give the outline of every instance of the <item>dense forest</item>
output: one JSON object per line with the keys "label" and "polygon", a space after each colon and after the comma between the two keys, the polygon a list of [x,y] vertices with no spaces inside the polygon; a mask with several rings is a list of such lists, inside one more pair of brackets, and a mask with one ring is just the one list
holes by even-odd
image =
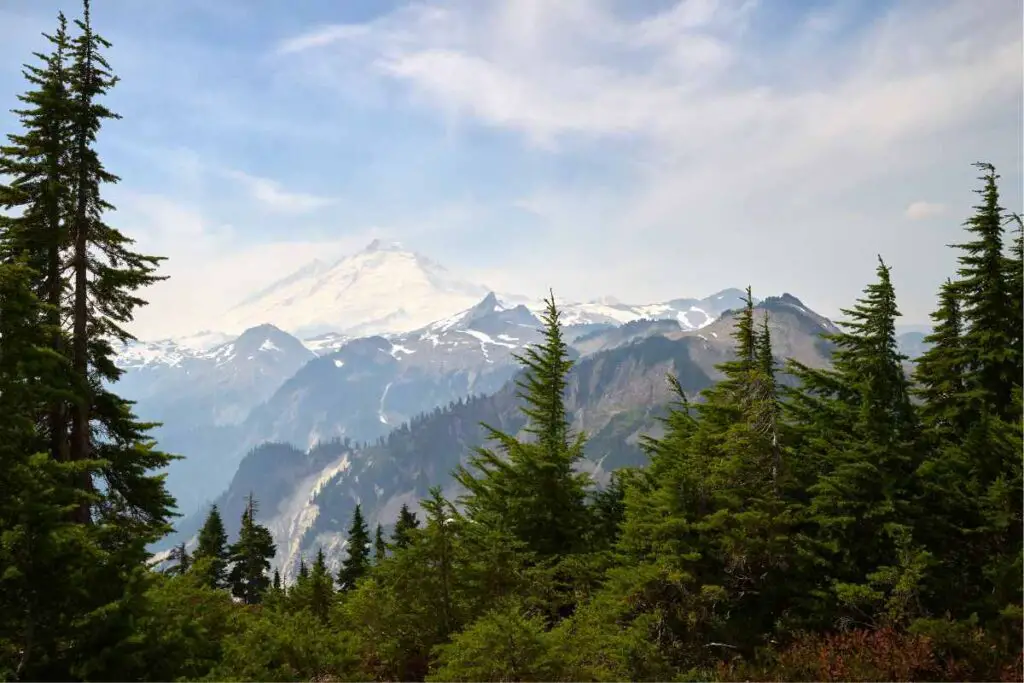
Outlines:
{"label": "dense forest", "polygon": [[118,117],[101,102],[117,80],[103,56],[109,44],[91,28],[87,4],[72,29],[61,15],[48,52],[24,70],[30,89],[21,97],[20,128],[0,150],[0,460],[0,679],[9,680],[1022,680],[1022,234],[1020,218],[1000,208],[996,169],[980,163],[979,201],[956,248],[960,266],[938,293],[929,348],[908,376],[896,343],[897,304],[888,266],[879,258],[875,279],[848,311],[828,370],[775,362],[767,321],[752,306],[735,313],[735,357],[720,367],[726,379],[693,398],[681,390],[658,438],[645,439],[646,465],[620,470],[603,490],[575,469],[586,435],[569,433],[564,403],[565,377],[572,366],[553,294],[543,319],[545,340],[522,355],[523,433],[490,432],[492,447],[479,449],[454,474],[468,493],[454,501],[435,490],[416,514],[405,508],[392,532],[369,529],[357,506],[348,531],[347,556],[334,576],[320,552],[287,587],[269,568],[276,549],[251,497],[236,538],[228,539],[219,511],[212,509],[193,549],[176,548],[171,568],[157,572],[146,548],[171,530],[173,503],[158,472],[173,456],[160,452],[117,389],[113,345],[126,340],[141,288],[159,279],[159,258],[134,252],[131,238],[106,222],[113,209],[102,193],[116,179],[95,151],[101,125]]}

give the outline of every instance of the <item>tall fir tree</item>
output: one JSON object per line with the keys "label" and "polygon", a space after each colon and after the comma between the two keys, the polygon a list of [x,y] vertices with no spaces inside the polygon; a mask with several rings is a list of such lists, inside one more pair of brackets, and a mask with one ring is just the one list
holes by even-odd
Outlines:
{"label": "tall fir tree", "polygon": [[469,517],[480,523],[499,523],[541,558],[561,556],[585,549],[591,519],[586,504],[586,490],[591,481],[588,475],[575,472],[573,466],[583,458],[584,436],[570,437],[565,395],[568,374],[572,366],[560,324],[560,315],[552,292],[542,316],[544,341],[515,357],[524,367],[523,379],[517,380],[523,413],[527,419],[525,431],[532,439],[522,440],[484,424],[489,438],[496,443],[496,449],[477,447],[467,466],[458,466],[454,477],[469,491],[462,499]]}
{"label": "tall fir tree", "polygon": [[[66,353],[61,315],[67,283],[62,265],[69,244],[65,218],[69,204],[68,159],[70,99],[68,88],[67,62],[70,45],[66,17],[59,13],[57,30],[52,36],[44,34],[54,51],[48,55],[36,54],[42,65],[26,65],[23,72],[25,79],[36,88],[18,97],[26,108],[15,110],[24,132],[8,135],[9,144],[0,148],[0,174],[12,177],[10,185],[0,185],[0,205],[12,213],[0,215],[0,261],[24,263],[35,270],[34,288],[41,301],[48,304],[46,312],[51,348],[58,354]],[[68,448],[67,405],[74,397],[69,386],[65,392],[55,393],[47,418],[51,457],[63,462],[69,458]]]}
{"label": "tall fir tree", "polygon": [[250,493],[242,519],[238,540],[230,549],[230,560],[232,564],[228,577],[233,595],[241,599],[246,604],[259,604],[269,586],[270,580],[268,574],[271,559],[276,555],[276,548],[269,530],[257,522],[255,518],[257,507],[254,496]]}
{"label": "tall fir tree", "polygon": [[334,593],[333,579],[327,567],[325,557],[321,547],[317,553],[309,579],[310,585],[310,611],[323,623],[327,623]]}
{"label": "tall fir tree", "polygon": [[387,545],[383,533],[381,525],[378,523],[376,528],[374,544],[374,560],[376,564],[380,564],[387,556]]}
{"label": "tall fir tree", "polygon": [[962,301],[962,313],[965,326],[963,341],[966,352],[966,384],[977,411],[988,410],[1002,417],[1012,418],[1012,396],[1014,384],[1019,383],[1022,370],[1019,329],[1021,299],[1020,292],[1012,292],[1012,277],[1004,249],[1005,215],[999,203],[998,176],[992,164],[979,162],[975,164],[982,172],[983,187],[975,192],[982,198],[973,215],[964,226],[973,239],[953,246],[960,250],[957,287]]}
{"label": "tall fir tree", "polygon": [[347,537],[347,556],[342,562],[338,575],[339,589],[344,592],[352,591],[359,581],[368,571],[370,564],[370,539],[368,529],[361,510],[361,504],[356,504]]}
{"label": "tall fir tree", "polygon": [[[119,180],[105,168],[95,148],[103,123],[120,118],[100,102],[117,82],[103,53],[111,44],[92,30],[90,0],[83,0],[83,17],[75,22],[80,33],[71,41],[72,66],[69,70],[70,112],[68,162],[71,192],[68,222],[73,279],[71,353],[74,374],[85,396],[77,401],[72,411],[70,454],[72,460],[98,459],[104,463],[97,473],[102,481],[103,503],[96,511],[105,523],[131,529],[132,546],[143,547],[169,530],[168,521],[174,504],[160,478],[151,472],[169,464],[171,457],[157,450],[147,434],[152,425],[138,421],[131,413],[131,404],[106,387],[124,372],[115,365],[113,343],[134,340],[124,326],[132,321],[135,309],[146,303],[138,295],[138,290],[164,278],[154,274],[161,259],[131,251],[132,240],[103,219],[114,207],[103,198],[103,188]],[[88,505],[78,510],[77,520],[87,524],[94,517]],[[84,478],[83,485],[90,490],[94,485],[92,476]],[[107,433],[108,438],[97,442],[94,433]]]}
{"label": "tall fir tree", "polygon": [[396,549],[401,549],[407,547],[409,543],[409,535],[411,531],[419,527],[419,521],[416,514],[410,511],[407,505],[403,503],[392,534],[392,543]]}
{"label": "tall fir tree", "polygon": [[964,329],[957,285],[951,280],[947,280],[939,292],[939,307],[931,316],[934,324],[932,331],[925,339],[928,349],[918,358],[915,366],[916,394],[921,400],[921,415],[923,423],[929,430],[931,434],[944,440],[957,440],[963,437],[968,427],[969,409],[965,404],[965,366]]}
{"label": "tall fir tree", "polygon": [[197,546],[193,554],[193,572],[199,575],[203,584],[215,589],[227,588],[227,568],[229,557],[227,542],[227,536],[223,522],[216,504],[213,504],[198,535]]}
{"label": "tall fir tree", "polygon": [[72,485],[82,464],[56,460],[48,452],[48,441],[38,428],[42,417],[65,389],[66,359],[49,348],[50,333],[40,321],[47,319],[45,308],[33,290],[39,274],[23,265],[0,263],[0,568],[0,670],[0,678],[11,680],[61,680],[68,677],[67,652],[76,635],[76,622],[93,604],[88,583],[83,580],[104,555],[82,527],[72,523],[68,513],[79,505],[84,493]]}
{"label": "tall fir tree", "polygon": [[[830,579],[821,589],[820,597],[835,602],[848,615],[881,617],[892,611],[891,599],[916,596],[919,588],[910,578],[908,562],[916,566],[926,558],[912,535],[914,512],[911,502],[918,497],[915,474],[920,461],[917,420],[910,398],[910,387],[902,366],[906,358],[898,350],[894,323],[899,315],[888,267],[879,257],[876,282],[868,286],[862,299],[851,309],[844,309],[846,331],[830,337],[835,347],[832,370],[814,370],[793,361],[789,366],[801,383],[795,419],[803,422],[804,435],[814,434],[801,445],[821,464],[817,480],[808,490],[812,497],[808,510],[811,522],[808,540],[818,548]],[[892,581],[901,574],[907,580],[897,587]],[[813,405],[813,415],[805,410]]]}

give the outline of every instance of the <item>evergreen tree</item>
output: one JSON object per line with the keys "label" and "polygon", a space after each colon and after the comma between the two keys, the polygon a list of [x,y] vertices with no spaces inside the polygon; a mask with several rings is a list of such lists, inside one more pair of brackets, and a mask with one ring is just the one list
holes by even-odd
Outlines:
{"label": "evergreen tree", "polygon": [[227,588],[227,566],[229,558],[227,543],[227,535],[217,507],[215,503],[211,507],[203,526],[198,535],[197,546],[193,555],[193,570],[200,578],[203,584],[211,588]]}
{"label": "evergreen tree", "polygon": [[230,560],[233,564],[228,577],[233,595],[242,599],[245,604],[259,604],[269,585],[268,571],[270,567],[270,560],[276,555],[276,548],[269,530],[255,521],[255,514],[257,510],[255,498],[250,494],[243,516],[238,541],[230,547]]}
{"label": "evergreen tree", "polygon": [[[65,337],[62,330],[61,310],[67,283],[62,271],[63,260],[68,244],[65,216],[69,200],[67,171],[70,100],[68,92],[66,62],[70,46],[65,16],[59,13],[57,30],[52,36],[43,34],[54,48],[50,55],[36,55],[42,62],[41,66],[26,65],[23,72],[27,81],[36,88],[18,97],[28,107],[14,112],[19,117],[23,133],[8,135],[9,144],[0,148],[0,174],[12,177],[11,185],[0,185],[0,204],[9,214],[0,213],[0,261],[25,264],[34,269],[33,287],[40,300],[46,303],[46,321],[50,336],[49,345],[55,353],[63,354]],[[54,394],[47,421],[50,442],[48,451],[56,461],[68,460],[67,423],[67,401],[75,396],[67,391]]]}
{"label": "evergreen tree", "polygon": [[66,650],[75,633],[76,620],[94,604],[88,593],[89,586],[81,580],[102,557],[102,552],[80,526],[71,523],[68,513],[80,503],[83,492],[72,486],[81,464],[55,460],[47,453],[48,441],[36,427],[65,386],[66,359],[48,348],[50,335],[40,321],[46,318],[44,307],[32,289],[37,274],[25,266],[0,263],[0,568],[0,678],[20,680],[59,680],[67,677]]}
{"label": "evergreen tree", "polygon": [[487,448],[476,448],[468,467],[458,466],[454,476],[469,492],[463,499],[468,516],[480,523],[496,523],[506,528],[541,557],[556,557],[584,549],[591,519],[586,504],[586,488],[590,483],[589,476],[574,472],[573,467],[583,456],[584,438],[582,434],[570,440],[564,396],[568,374],[572,365],[559,321],[560,314],[551,294],[542,317],[544,341],[516,358],[525,368],[523,378],[517,381],[527,423],[525,430],[533,439],[525,442],[484,424],[490,438],[497,443],[497,451]]}
{"label": "evergreen tree", "polygon": [[376,564],[378,564],[386,558],[387,552],[387,546],[383,534],[381,525],[378,522],[376,529],[375,540],[374,544],[375,550],[375,555],[374,559]]}
{"label": "evergreen tree", "polygon": [[361,511],[361,506],[357,504],[354,511],[352,521],[348,531],[347,542],[348,555],[343,561],[338,576],[339,589],[344,592],[353,590],[359,581],[366,573],[370,567],[369,554],[370,539],[366,524]]}
{"label": "evergreen tree", "polygon": [[317,553],[312,572],[309,577],[310,587],[310,610],[321,622],[328,623],[329,613],[334,593],[333,579],[328,571],[324,554],[321,547]]}
{"label": "evergreen tree", "polygon": [[999,177],[990,163],[976,163],[982,174],[983,188],[977,191],[983,201],[975,208],[975,213],[965,224],[967,232],[975,239],[954,246],[961,250],[958,285],[965,327],[963,344],[966,351],[966,384],[978,410],[987,409],[1000,416],[1012,418],[1012,394],[1014,385],[1019,383],[1022,372],[1020,345],[1015,343],[1020,339],[1021,332],[1019,328],[1021,299],[1020,291],[1011,291],[1012,277],[1004,250],[1003,236],[1005,219],[996,182]]}
{"label": "evergreen tree", "polygon": [[276,568],[273,573],[272,586],[272,590],[279,592],[283,590],[282,585],[281,579],[279,571]]}
{"label": "evergreen tree", "polygon": [[411,512],[406,504],[403,503],[392,534],[392,543],[396,549],[401,549],[407,547],[409,543],[409,533],[413,530],[419,527],[419,521],[415,513]]}
{"label": "evergreen tree", "polygon": [[947,439],[961,439],[968,427],[969,407],[965,405],[965,366],[964,331],[957,286],[948,279],[939,292],[939,307],[931,316],[934,322],[932,333],[924,339],[930,348],[917,360],[915,371],[917,386],[915,393],[922,399],[921,416],[924,423],[934,435]]}
{"label": "evergreen tree", "polygon": [[[164,488],[163,480],[149,471],[166,467],[171,457],[156,450],[146,434],[152,425],[140,422],[131,414],[131,404],[104,386],[118,380],[122,372],[114,362],[113,342],[128,342],[134,338],[122,327],[132,320],[134,310],[145,303],[136,291],[163,278],[154,274],[161,259],[131,251],[132,240],[104,221],[104,214],[113,208],[102,196],[102,188],[119,180],[106,170],[96,151],[97,136],[105,121],[120,118],[100,102],[117,81],[102,53],[111,44],[92,30],[89,0],[83,0],[83,18],[75,21],[80,33],[71,42],[71,67],[69,71],[70,109],[68,163],[72,199],[67,218],[73,276],[71,359],[74,373],[87,397],[77,401],[72,413],[70,452],[72,460],[98,459],[105,462],[99,472],[107,503],[98,509],[104,523],[131,528],[132,545],[141,548],[169,530],[167,522],[174,503]],[[88,506],[82,505],[77,514],[78,521],[87,523],[93,518]],[[108,433],[112,438],[94,442],[94,432]],[[82,484],[91,491],[94,478],[85,476]]]}
{"label": "evergreen tree", "polygon": [[188,572],[192,565],[192,558],[188,553],[184,543],[180,543],[179,545],[172,549],[167,558],[176,564],[168,569],[168,573],[175,575],[182,575]]}
{"label": "evergreen tree", "polygon": [[[897,587],[891,583],[902,571],[905,581],[899,588],[899,597],[916,596],[917,580],[905,573],[926,559],[913,539],[911,502],[917,497],[914,474],[920,462],[915,414],[895,335],[895,320],[899,314],[888,268],[879,258],[878,281],[866,288],[864,297],[851,309],[842,311],[850,319],[843,323],[847,331],[831,337],[835,347],[832,370],[812,370],[797,363],[789,364],[801,383],[800,392],[804,397],[794,418],[806,421],[802,428],[814,436],[802,444],[821,464],[818,479],[808,490],[812,497],[809,510],[813,525],[809,540],[819,545],[831,579],[822,596],[863,620],[865,614],[881,616]],[[813,416],[805,410],[808,406],[815,408]]]}

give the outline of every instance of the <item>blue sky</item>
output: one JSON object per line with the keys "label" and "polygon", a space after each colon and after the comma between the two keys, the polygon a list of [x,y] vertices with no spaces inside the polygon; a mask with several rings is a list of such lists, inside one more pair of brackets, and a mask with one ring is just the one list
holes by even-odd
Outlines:
{"label": "blue sky", "polygon": [[[108,166],[124,180],[109,194],[119,209],[116,222],[148,251],[168,256],[168,280],[148,292],[152,305],[138,316],[137,334],[151,338],[213,326],[224,307],[315,257],[332,258],[357,250],[376,237],[395,239],[496,290],[537,296],[548,289],[575,301],[611,294],[625,301],[647,302],[751,284],[759,297],[789,291],[827,315],[852,302],[874,273],[876,253],[890,262],[906,321],[926,321],[938,284],[954,269],[954,254],[943,245],[956,241],[974,198],[974,160],[992,160],[1003,175],[1004,205],[1021,210],[1022,25],[1020,4],[1003,0],[799,1],[767,0],[524,0],[409,3],[377,0],[93,0],[94,25],[115,44],[108,57],[122,79],[108,103],[125,118],[104,129],[101,142]],[[18,68],[42,42],[59,9],[74,17],[80,9],[73,0],[4,0],[0,6],[0,110],[10,110],[23,86]],[[14,117],[2,113],[0,131],[12,130]]]}

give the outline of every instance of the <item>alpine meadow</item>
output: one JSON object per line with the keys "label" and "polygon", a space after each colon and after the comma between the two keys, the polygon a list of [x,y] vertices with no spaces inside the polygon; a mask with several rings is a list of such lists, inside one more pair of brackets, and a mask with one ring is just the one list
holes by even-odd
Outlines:
{"label": "alpine meadow", "polygon": [[[672,253],[673,268],[623,266],[613,274],[597,256],[576,270],[553,228],[494,231],[466,253],[490,267],[503,249],[524,262],[542,296],[503,295],[400,245],[378,240],[338,261],[323,253],[303,267],[253,273],[248,298],[169,338],[138,330],[146,306],[192,324],[211,282],[194,300],[147,305],[178,272],[115,207],[137,180],[104,162],[128,157],[118,131],[171,128],[184,146],[201,124],[144,107],[121,120],[117,52],[99,28],[123,1],[83,0],[75,19],[59,13],[41,51],[23,54],[22,91],[0,151],[0,681],[1024,681],[1024,219],[1014,211],[1021,169],[976,162],[975,183],[942,198],[942,207],[975,204],[964,217],[921,203],[907,215],[961,227],[953,245],[939,233],[912,233],[922,262],[944,247],[953,267],[930,301],[930,321],[907,333],[898,276],[920,264],[852,251],[814,255],[769,264],[774,273],[811,270],[824,283],[846,267],[863,274],[860,296],[828,317],[788,293],[757,298],[751,286],[643,304],[562,298],[562,280],[663,280],[709,259],[724,273],[761,246],[724,238],[717,250],[695,255],[638,228],[628,235],[590,226],[582,250],[613,242],[627,261],[634,242]],[[430,133],[431,148],[458,149],[460,136],[490,135],[475,148],[480,156],[507,152],[508,139],[454,120],[475,115],[511,127],[512,109],[541,106],[525,79],[507,92],[439,47],[415,53],[410,25],[462,40],[479,26],[454,20],[456,4],[424,2],[363,24],[337,24],[282,44],[278,57],[333,45],[354,60],[372,30],[391,40],[374,63],[376,78],[460,79],[459,96],[490,92],[481,104],[451,104],[448,123]],[[584,115],[561,99],[531,121],[541,127],[526,155],[569,158],[602,126],[601,106],[629,119],[648,106],[637,79],[634,101],[603,97]],[[349,222],[358,191],[342,201],[226,170],[221,181],[248,183],[281,223],[309,214],[332,226]],[[376,141],[413,165],[388,193],[363,195],[366,203],[400,204],[411,173],[429,184],[452,168],[420,166],[422,116]],[[606,38],[628,61],[660,39],[653,22],[618,18],[636,32]],[[386,186],[387,150],[333,162],[327,174],[363,173]],[[503,183],[478,177],[455,161],[473,207],[496,199]],[[663,160],[589,162],[655,170],[717,154],[710,144],[699,156],[666,148]],[[380,105],[379,126],[398,114],[369,76],[350,74],[367,107]],[[688,59],[713,72],[717,51],[694,41],[672,53],[677,72]],[[515,167],[584,185],[592,175],[514,158]],[[620,187],[590,194],[571,224],[605,213]],[[583,97],[605,67],[580,65],[569,95]],[[594,21],[605,2],[569,2],[579,22]],[[275,147],[275,167],[319,151],[317,138],[302,154]],[[747,201],[740,183],[770,176],[737,168],[735,207]],[[204,240],[181,221],[171,230],[175,245]],[[812,200],[779,198],[781,222]],[[756,107],[775,96],[768,88],[730,107]],[[140,57],[123,72],[141,80],[154,63]],[[672,230],[715,230],[679,214]],[[456,210],[438,217],[414,209],[416,221],[460,221]],[[920,109],[908,95],[887,125]],[[536,200],[531,210],[559,213],[566,204]],[[584,117],[576,138],[560,130],[575,115]],[[680,26],[702,22],[692,0]],[[236,11],[228,0],[194,16]],[[879,182],[856,191],[900,194]],[[230,240],[249,239],[241,216]],[[624,147],[630,123],[611,127]],[[215,186],[195,192],[227,203]],[[699,204],[706,185],[681,195]],[[408,231],[429,246],[436,233]],[[276,3],[252,3],[247,18]],[[436,240],[458,242],[465,227]],[[211,95],[191,93],[188,107]]]}

